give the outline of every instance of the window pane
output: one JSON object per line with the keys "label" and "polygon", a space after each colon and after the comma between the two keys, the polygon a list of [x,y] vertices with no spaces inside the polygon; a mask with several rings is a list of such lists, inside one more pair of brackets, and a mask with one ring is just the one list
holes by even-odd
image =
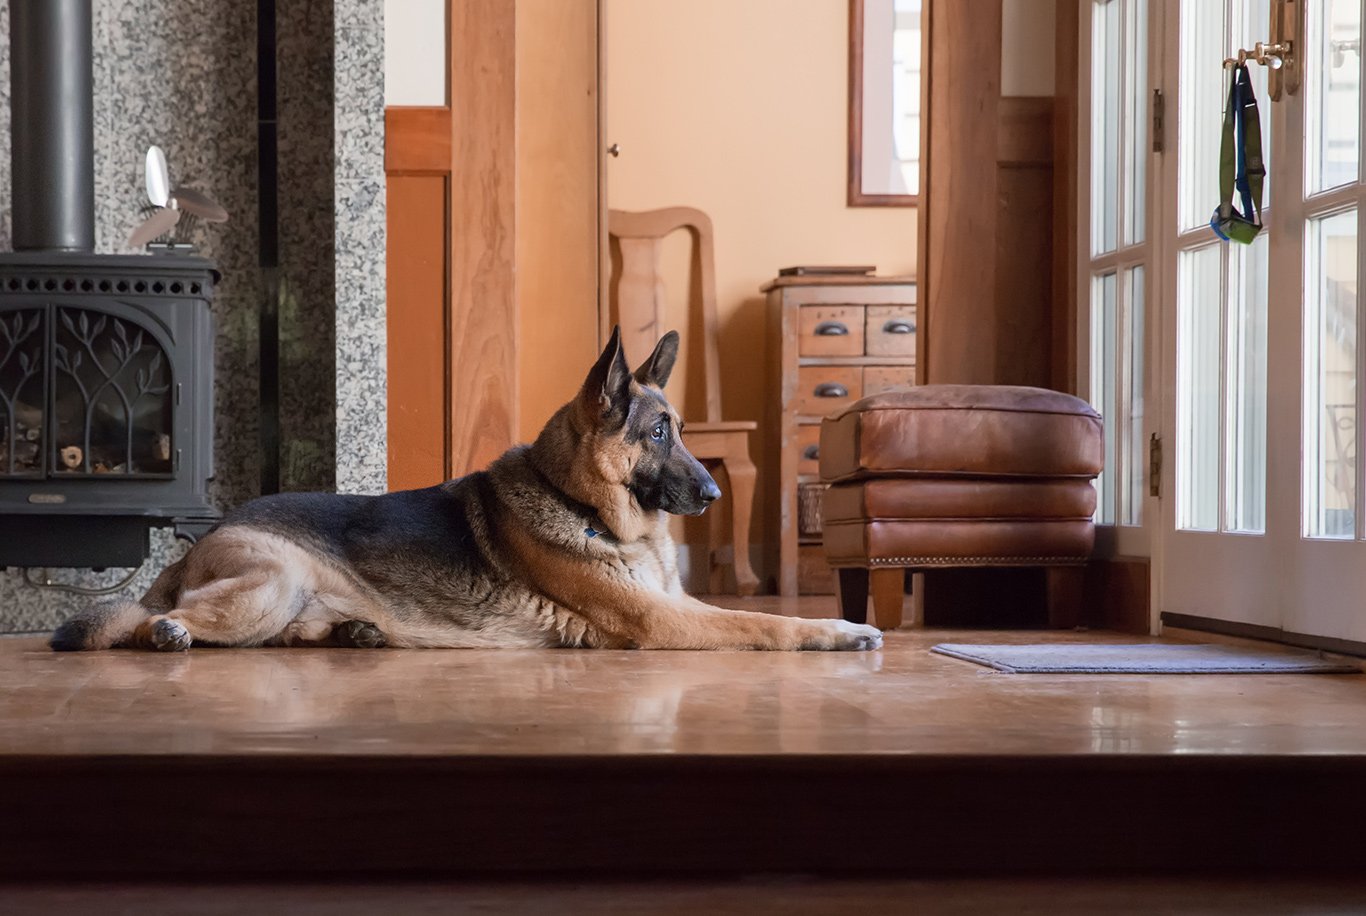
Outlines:
{"label": "window pane", "polygon": [[1349,211],[1310,221],[1307,227],[1305,330],[1304,530],[1307,537],[1348,538],[1355,536],[1355,485],[1357,293],[1357,211]]}
{"label": "window pane", "polygon": [[1220,200],[1218,181],[1222,114],[1227,88],[1219,62],[1228,55],[1223,3],[1218,0],[1185,0],[1181,3],[1180,70],[1178,90],[1180,94],[1179,153],[1179,225],[1183,231],[1207,225]]}
{"label": "window pane", "polygon": [[1125,353],[1122,377],[1122,426],[1120,434],[1123,459],[1120,468],[1123,480],[1120,489],[1120,523],[1127,525],[1142,525],[1146,459],[1143,423],[1144,411],[1144,268],[1140,266],[1125,272],[1123,312],[1124,344]]}
{"label": "window pane", "polygon": [[[1235,42],[1227,51],[1226,56],[1233,56],[1239,48],[1252,49],[1257,41],[1267,41],[1271,12],[1271,0],[1234,0],[1233,11],[1236,23]],[[1269,172],[1271,148],[1271,125],[1277,106],[1270,103],[1268,92],[1269,67],[1249,63],[1251,82],[1258,105],[1262,139],[1263,158]],[[1264,181],[1263,209],[1270,207],[1273,184],[1269,173]],[[1225,80],[1220,111],[1227,99],[1229,71],[1223,71]]]}
{"label": "window pane", "polygon": [[1177,526],[1184,529],[1217,530],[1219,517],[1220,363],[1220,334],[1222,303],[1222,245],[1214,245],[1180,253],[1178,262],[1177,417]]}
{"label": "window pane", "polygon": [[1357,181],[1360,141],[1359,116],[1360,84],[1360,0],[1322,0],[1305,8],[1309,19],[1309,58],[1306,62],[1307,89],[1306,110],[1306,187],[1309,193]]}
{"label": "window pane", "polygon": [[1115,520],[1115,484],[1117,464],[1115,446],[1118,412],[1116,408],[1117,385],[1116,308],[1116,274],[1111,273],[1093,278],[1092,284],[1090,361],[1091,365],[1091,403],[1103,417],[1105,470],[1096,481],[1098,494],[1097,523],[1113,524]]}
{"label": "window pane", "polygon": [[1123,170],[1124,206],[1124,227],[1123,238],[1126,245],[1144,241],[1146,168],[1149,150],[1148,127],[1147,31],[1148,9],[1147,0],[1125,0],[1125,42],[1127,49],[1123,56],[1125,75],[1125,133]]}
{"label": "window pane", "polygon": [[1263,533],[1265,528],[1266,481],[1267,313],[1268,243],[1266,234],[1262,234],[1249,246],[1229,245],[1234,291],[1232,306],[1234,318],[1228,326],[1229,342],[1227,396],[1226,488],[1227,530],[1249,533]]}
{"label": "window pane", "polygon": [[1091,234],[1093,253],[1115,251],[1118,220],[1118,191],[1120,94],[1119,87],[1120,65],[1123,58],[1120,42],[1121,0],[1094,0],[1092,46],[1091,159]]}

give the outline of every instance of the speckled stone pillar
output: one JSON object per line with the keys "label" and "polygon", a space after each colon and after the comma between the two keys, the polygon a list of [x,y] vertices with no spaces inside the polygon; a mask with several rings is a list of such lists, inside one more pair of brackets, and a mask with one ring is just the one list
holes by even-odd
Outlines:
{"label": "speckled stone pillar", "polygon": [[387,489],[385,247],[384,100],[383,0],[335,0],[335,164],[336,387],[337,491],[353,493],[380,493]]}

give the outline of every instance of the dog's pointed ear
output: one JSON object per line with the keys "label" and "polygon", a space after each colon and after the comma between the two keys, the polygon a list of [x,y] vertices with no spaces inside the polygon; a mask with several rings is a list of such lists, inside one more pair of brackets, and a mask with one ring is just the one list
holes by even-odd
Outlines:
{"label": "dog's pointed ear", "polygon": [[599,419],[608,429],[624,424],[629,406],[631,374],[621,343],[619,326],[617,325],[600,356],[588,375],[579,396],[580,403],[592,417]]}
{"label": "dog's pointed ear", "polygon": [[671,330],[660,339],[651,355],[634,373],[635,380],[643,385],[652,385],[663,390],[670,376],[678,354],[679,344],[679,333],[675,330]]}

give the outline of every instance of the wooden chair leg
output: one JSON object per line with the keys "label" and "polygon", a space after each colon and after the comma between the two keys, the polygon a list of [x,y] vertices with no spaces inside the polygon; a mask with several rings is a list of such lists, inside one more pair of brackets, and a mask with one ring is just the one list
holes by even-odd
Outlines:
{"label": "wooden chair leg", "polygon": [[[722,499],[707,512],[707,530],[708,593],[714,595],[725,594],[725,565],[730,562],[725,549],[725,513],[727,506],[732,500],[723,495]],[[714,474],[723,466],[719,463],[708,463],[708,469]],[[728,479],[722,486],[723,494],[730,494],[730,484]]]}
{"label": "wooden chair leg", "polygon": [[1046,599],[1049,627],[1061,629],[1070,629],[1081,625],[1083,618],[1085,567],[1075,566],[1045,567],[1046,585]]}
{"label": "wooden chair leg", "polygon": [[733,565],[737,586],[737,594],[741,596],[755,595],[760,583],[750,564],[750,526],[757,473],[755,466],[747,456],[734,455],[723,459],[723,465],[729,482],[732,530],[731,541],[733,556]]}
{"label": "wooden chair leg", "polygon": [[874,623],[880,630],[890,630],[898,628],[902,621],[906,570],[898,567],[878,567],[871,570],[871,584],[874,612]]}
{"label": "wooden chair leg", "polygon": [[865,568],[856,567],[835,569],[838,601],[843,619],[850,622],[861,624],[866,622],[869,587],[869,570]]}

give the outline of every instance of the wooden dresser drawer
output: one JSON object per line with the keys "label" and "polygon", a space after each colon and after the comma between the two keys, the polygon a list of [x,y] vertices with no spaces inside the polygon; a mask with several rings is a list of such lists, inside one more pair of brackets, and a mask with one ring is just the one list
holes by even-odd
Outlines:
{"label": "wooden dresser drawer", "polygon": [[820,425],[808,424],[798,426],[798,456],[797,469],[799,474],[806,475],[819,475],[819,450]]}
{"label": "wooden dresser drawer", "polygon": [[861,356],[864,352],[865,307],[858,305],[810,305],[801,307],[799,329],[799,356]]}
{"label": "wooden dresser drawer", "polygon": [[866,308],[865,348],[868,356],[899,356],[914,357],[916,353],[917,327],[916,308],[913,304],[901,305],[871,305]]}
{"label": "wooden dresser drawer", "polygon": [[823,416],[843,408],[862,397],[862,369],[857,367],[831,366],[803,366],[798,368],[798,390],[796,400],[797,412],[802,415]]}
{"label": "wooden dresser drawer", "polygon": [[886,367],[866,367],[863,371],[863,397],[868,397],[888,391],[915,385],[915,366],[888,366]]}

